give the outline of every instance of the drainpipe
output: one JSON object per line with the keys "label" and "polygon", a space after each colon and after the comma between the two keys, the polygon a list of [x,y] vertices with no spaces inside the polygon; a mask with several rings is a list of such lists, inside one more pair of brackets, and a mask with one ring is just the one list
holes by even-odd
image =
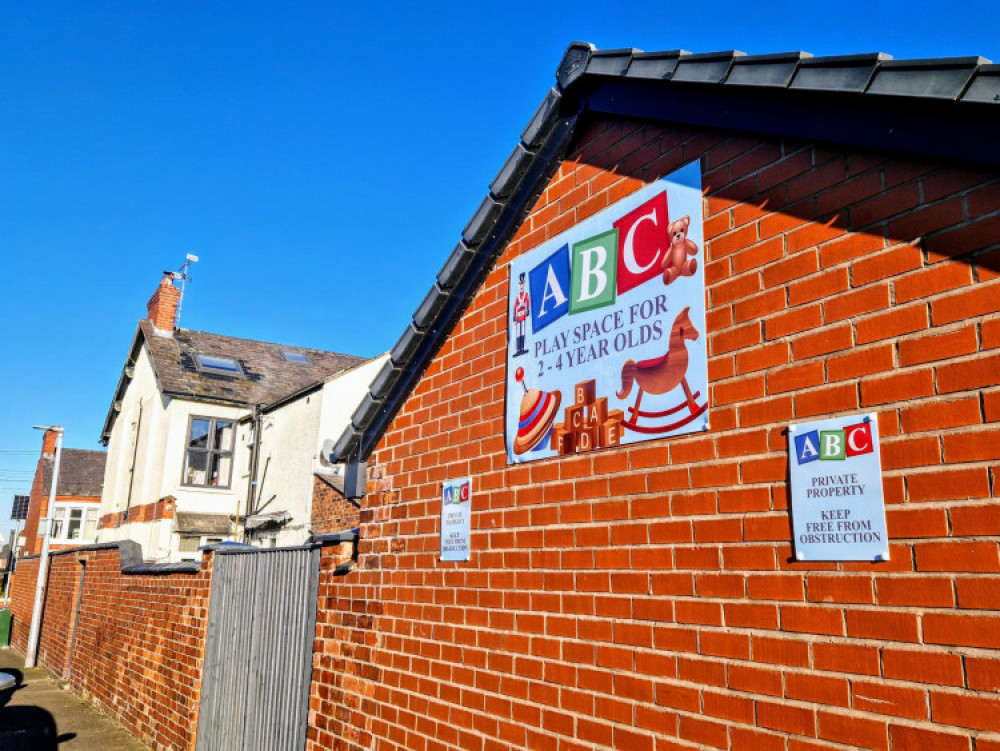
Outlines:
{"label": "drainpipe", "polygon": [[33,612],[25,658],[25,669],[32,668],[36,665],[45,587],[48,571],[50,539],[53,531],[55,504],[60,464],[62,439],[64,431],[61,426],[52,426],[47,428],[43,426],[34,426],[38,429],[55,431],[56,435],[55,455],[48,507],[48,516],[39,563],[37,578]]}
{"label": "drainpipe", "polygon": [[[253,429],[253,442],[251,448],[249,480],[247,492],[247,500],[246,517],[255,513],[257,487],[257,476],[259,465],[259,459],[261,443],[261,427],[262,423],[261,410],[261,404],[253,405],[252,419]],[[244,525],[244,543],[246,540],[246,530]]]}

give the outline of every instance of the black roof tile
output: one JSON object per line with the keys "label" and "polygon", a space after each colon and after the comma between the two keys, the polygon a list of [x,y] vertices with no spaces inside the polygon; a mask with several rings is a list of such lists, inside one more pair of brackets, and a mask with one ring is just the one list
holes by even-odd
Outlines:
{"label": "black roof tile", "polygon": [[791,89],[819,91],[836,91],[848,93],[864,93],[880,63],[892,58],[879,52],[870,54],[814,58],[801,61],[795,74],[789,85]]}
{"label": "black roof tile", "polygon": [[725,82],[735,58],[745,56],[745,52],[735,51],[730,51],[688,55],[681,57],[671,79],[674,82],[703,83],[720,83]]}
{"label": "black roof tile", "polygon": [[638,50],[629,48],[625,49],[593,51],[586,69],[586,74],[599,75],[611,75],[616,76],[625,74],[629,67],[634,55]]}
{"label": "black roof tile", "polygon": [[684,50],[673,50],[660,52],[640,52],[633,55],[632,63],[625,74],[630,78],[668,79],[672,76],[680,59],[691,54]]}
{"label": "black roof tile", "polygon": [[1000,65],[992,64],[981,66],[960,100],[966,102],[991,103],[1000,103]]}
{"label": "black roof tile", "polygon": [[809,54],[801,52],[779,54],[738,57],[733,60],[733,64],[725,83],[731,85],[786,87],[794,75],[801,61],[813,57]]}
{"label": "black roof tile", "polygon": [[960,97],[975,74],[978,67],[988,61],[980,57],[912,60],[891,60],[881,63],[868,90],[868,94],[876,94],[935,99],[956,99]]}

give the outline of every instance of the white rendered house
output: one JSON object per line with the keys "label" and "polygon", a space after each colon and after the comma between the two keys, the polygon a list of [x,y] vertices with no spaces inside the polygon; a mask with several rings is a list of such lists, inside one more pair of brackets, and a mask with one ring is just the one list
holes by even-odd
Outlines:
{"label": "white rendered house", "polygon": [[[320,466],[319,453],[324,438],[339,435],[381,363],[355,356],[174,328],[180,292],[167,274],[148,303],[148,316],[139,323],[100,437],[108,449],[97,541],[131,539],[141,544],[145,560],[162,561],[199,558],[201,545],[233,539],[271,545],[302,544],[309,536],[313,471]],[[324,401],[350,404],[343,425],[324,425]]]}

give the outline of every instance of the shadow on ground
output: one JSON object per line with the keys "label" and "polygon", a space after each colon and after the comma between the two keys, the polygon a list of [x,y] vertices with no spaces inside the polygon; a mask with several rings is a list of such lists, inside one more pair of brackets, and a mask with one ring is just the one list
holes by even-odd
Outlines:
{"label": "shadow on ground", "polygon": [[71,740],[76,734],[70,733],[59,736],[53,715],[45,709],[35,706],[9,706],[11,699],[16,691],[21,689],[24,680],[21,671],[8,669],[0,673],[0,749],[7,751],[56,751],[60,742]]}

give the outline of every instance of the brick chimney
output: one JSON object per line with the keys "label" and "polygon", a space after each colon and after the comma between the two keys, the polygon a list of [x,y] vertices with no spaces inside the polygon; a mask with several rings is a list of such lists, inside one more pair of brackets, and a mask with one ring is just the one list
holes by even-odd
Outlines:
{"label": "brick chimney", "polygon": [[54,455],[55,451],[57,435],[58,435],[57,431],[50,428],[45,431],[43,438],[42,453],[44,455]]}
{"label": "brick chimney", "polygon": [[147,316],[157,330],[168,333],[172,333],[175,327],[176,312],[180,296],[180,290],[173,283],[169,272],[165,274],[158,287],[147,303]]}

